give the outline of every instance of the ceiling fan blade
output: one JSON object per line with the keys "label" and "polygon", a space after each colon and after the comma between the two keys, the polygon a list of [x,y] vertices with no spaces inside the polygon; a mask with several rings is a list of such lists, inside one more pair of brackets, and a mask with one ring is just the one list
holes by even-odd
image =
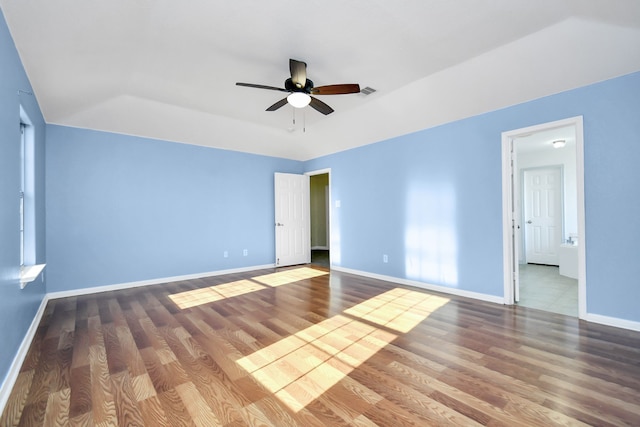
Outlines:
{"label": "ceiling fan blade", "polygon": [[330,85],[315,87],[311,90],[311,94],[320,95],[330,95],[360,93],[360,88],[358,84],[337,84],[335,85]]}
{"label": "ceiling fan blade", "polygon": [[295,86],[300,89],[305,87],[307,79],[306,76],[306,71],[307,63],[303,62],[292,59],[290,59],[290,67],[291,79]]}
{"label": "ceiling fan blade", "polygon": [[316,98],[312,97],[311,96],[310,106],[319,112],[325,115],[327,115],[333,112],[334,110],[329,106],[325,103]]}
{"label": "ceiling fan blade", "polygon": [[237,82],[236,85],[240,86],[256,88],[263,89],[273,90],[285,92],[290,92],[284,88],[280,88],[271,86],[254,84]]}
{"label": "ceiling fan blade", "polygon": [[288,103],[287,99],[286,97],[281,100],[275,103],[266,109],[266,111],[275,111]]}

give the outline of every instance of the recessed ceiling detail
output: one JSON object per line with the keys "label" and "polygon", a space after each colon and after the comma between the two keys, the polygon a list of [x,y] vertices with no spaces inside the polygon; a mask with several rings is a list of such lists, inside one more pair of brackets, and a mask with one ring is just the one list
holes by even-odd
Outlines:
{"label": "recessed ceiling detail", "polygon": [[[47,123],[99,130],[300,160],[310,159],[517,104],[640,70],[640,2],[636,0],[408,0],[400,7],[394,2],[324,0],[311,3],[312,19],[291,19],[291,12],[300,6],[292,0],[277,2],[198,0],[178,3],[122,0],[104,2],[32,0],[0,0],[0,5],[19,54]],[[317,88],[339,82],[365,82],[379,91],[373,96],[328,96],[332,115],[306,113],[306,132],[282,132],[291,119],[291,108],[280,108],[265,114],[265,108],[277,101],[269,90],[242,91],[234,82],[260,82],[280,86],[288,58],[304,59],[310,66],[309,76]]]}

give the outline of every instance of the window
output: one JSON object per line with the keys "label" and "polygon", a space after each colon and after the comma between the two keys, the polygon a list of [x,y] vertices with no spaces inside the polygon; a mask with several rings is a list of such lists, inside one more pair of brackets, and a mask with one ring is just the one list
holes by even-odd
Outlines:
{"label": "window", "polygon": [[20,266],[24,268],[25,262],[25,195],[26,169],[27,171],[26,162],[26,158],[25,154],[26,150],[26,129],[27,125],[21,121],[20,126],[21,140],[20,144],[21,158],[21,166],[20,193],[19,197],[20,201]]}
{"label": "window", "polygon": [[20,221],[20,283],[22,287],[36,279],[44,269],[44,264],[36,265],[36,249],[35,178],[35,129],[22,107],[20,107],[20,189],[19,193]]}

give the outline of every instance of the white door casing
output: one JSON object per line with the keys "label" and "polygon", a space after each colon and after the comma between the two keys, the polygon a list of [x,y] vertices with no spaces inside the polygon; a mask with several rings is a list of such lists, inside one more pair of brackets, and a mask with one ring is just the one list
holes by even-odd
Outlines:
{"label": "white door casing", "polygon": [[526,169],[523,174],[524,182],[524,222],[526,263],[553,265],[559,265],[558,249],[561,243],[562,227],[562,191],[561,187],[562,173],[559,167]]}
{"label": "white door casing", "polygon": [[513,174],[515,163],[513,148],[514,139],[536,132],[568,126],[573,126],[575,130],[576,152],[577,213],[578,221],[578,234],[580,238],[580,243],[578,247],[578,318],[583,319],[587,318],[586,277],[586,262],[585,244],[587,237],[585,230],[584,169],[584,145],[583,122],[582,115],[570,118],[508,131],[502,133],[502,171],[503,253],[504,303],[512,306],[516,300],[515,296],[518,285],[517,265],[518,261],[518,248],[520,241],[517,231],[519,223],[514,206],[514,198]]}
{"label": "white door casing", "polygon": [[515,302],[520,302],[520,292],[519,263],[521,252],[520,242],[522,218],[521,219],[522,210],[516,207],[521,205],[521,198],[522,196],[518,190],[520,177],[515,172],[519,170],[517,157],[515,154],[515,140],[511,139],[509,143],[510,147],[511,168],[510,172],[511,196],[511,206],[510,210],[513,216],[511,222],[512,229],[511,236],[513,265],[511,266],[514,289],[514,298]]}
{"label": "white door casing", "polygon": [[275,173],[275,230],[276,258],[275,263],[277,267],[310,263],[310,223],[309,190],[309,176],[284,173]]}

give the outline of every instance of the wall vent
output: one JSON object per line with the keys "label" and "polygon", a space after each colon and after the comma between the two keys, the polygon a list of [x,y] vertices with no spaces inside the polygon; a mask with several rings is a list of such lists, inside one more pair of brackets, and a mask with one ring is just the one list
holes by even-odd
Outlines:
{"label": "wall vent", "polygon": [[375,92],[376,92],[376,90],[368,86],[364,88],[359,92],[365,95],[369,95]]}

